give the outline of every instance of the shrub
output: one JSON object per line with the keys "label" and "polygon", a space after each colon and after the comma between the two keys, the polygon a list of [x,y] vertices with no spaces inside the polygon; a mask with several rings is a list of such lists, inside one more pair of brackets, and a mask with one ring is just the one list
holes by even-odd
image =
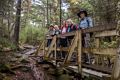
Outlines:
{"label": "shrub", "polygon": [[22,29],[21,28],[20,37],[20,43],[24,43],[33,44],[33,45],[37,44],[44,39],[44,37],[47,31],[47,29],[42,27],[36,27],[28,26],[26,27]]}
{"label": "shrub", "polygon": [[16,48],[15,45],[8,39],[3,37],[1,38],[0,39],[0,51],[4,49],[5,48],[15,49]]}

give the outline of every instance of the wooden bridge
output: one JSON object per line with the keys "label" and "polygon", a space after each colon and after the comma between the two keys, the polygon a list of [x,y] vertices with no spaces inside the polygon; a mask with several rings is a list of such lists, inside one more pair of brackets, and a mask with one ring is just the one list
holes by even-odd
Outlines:
{"label": "wooden bridge", "polygon": [[[116,25],[112,24],[103,25],[94,27],[88,29],[80,30],[73,32],[67,33],[63,35],[61,34],[57,35],[52,38],[47,36],[43,43],[39,47],[37,51],[37,55],[38,55],[42,52],[44,56],[44,59],[46,59],[50,61],[55,63],[56,66],[60,66],[66,68],[67,70],[71,70],[77,73],[81,73],[83,77],[84,76],[94,76],[107,79],[108,80],[110,80],[111,77],[114,73],[114,65],[116,58],[117,52],[117,48],[113,47],[115,48],[110,47],[106,48],[102,48],[100,47],[101,43],[100,42],[101,38],[106,37],[114,37],[119,36],[119,35],[116,30]],[[92,44],[96,44],[95,45],[94,47],[86,48],[82,46],[82,35],[85,33],[93,33],[94,36],[90,38],[94,38],[94,40]],[[74,36],[74,37],[71,43],[72,44],[67,47],[57,47],[57,41],[63,36],[67,37],[70,36]],[[92,61],[91,63],[87,64],[83,62],[83,57],[82,59],[83,54],[88,54],[93,57],[89,59],[93,60]],[[65,51],[66,53],[66,57],[65,59],[61,59],[57,57],[58,52],[62,52],[60,51]],[[52,39],[52,41],[49,47],[46,47],[46,40],[48,39]],[[75,55],[75,61],[71,61],[73,60],[73,55]],[[54,56],[51,55],[55,54],[54,55]]]}

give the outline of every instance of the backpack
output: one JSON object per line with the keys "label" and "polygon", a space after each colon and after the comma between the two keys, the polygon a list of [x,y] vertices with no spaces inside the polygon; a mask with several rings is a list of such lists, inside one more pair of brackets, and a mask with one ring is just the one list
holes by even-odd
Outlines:
{"label": "backpack", "polygon": [[89,28],[90,26],[89,19],[88,18],[86,19],[88,26]]}
{"label": "backpack", "polygon": [[67,28],[67,32],[71,32],[77,30],[78,30],[78,25],[73,25],[73,24]]}
{"label": "backpack", "polygon": [[[88,18],[87,16],[86,21],[89,29],[90,26],[90,23]],[[80,26],[79,29],[81,29]],[[81,21],[80,22],[81,24]]]}
{"label": "backpack", "polygon": [[72,25],[71,28],[73,30],[78,30],[79,26],[77,25]]}

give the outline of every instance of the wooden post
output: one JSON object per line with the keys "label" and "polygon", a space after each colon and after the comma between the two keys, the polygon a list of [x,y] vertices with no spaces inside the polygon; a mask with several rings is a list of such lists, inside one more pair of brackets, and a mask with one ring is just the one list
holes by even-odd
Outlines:
{"label": "wooden post", "polygon": [[[100,47],[100,38],[95,38],[95,46],[98,50]],[[97,55],[96,56],[96,64],[99,65],[99,60],[100,62],[99,57],[101,56]]]}
{"label": "wooden post", "polygon": [[65,65],[67,63],[68,64],[74,51],[77,46],[78,38],[78,33],[77,31],[73,41],[72,45],[70,46],[68,54],[64,62]]}
{"label": "wooden post", "polygon": [[100,39],[99,38],[95,38],[95,45],[96,43],[95,47],[98,48],[100,47]]}
{"label": "wooden post", "polygon": [[43,41],[43,56],[45,56],[45,41]]}
{"label": "wooden post", "polygon": [[49,55],[53,49],[56,42],[56,36],[54,36],[51,43],[49,48],[48,49],[48,50],[45,55],[45,57],[49,57],[51,55]]}
{"label": "wooden post", "polygon": [[99,55],[95,55],[95,64],[98,65],[99,65]]}
{"label": "wooden post", "polygon": [[120,47],[119,45],[118,52],[118,53],[116,57],[115,63],[113,69],[112,77],[111,80],[120,80]]}
{"label": "wooden post", "polygon": [[82,39],[81,34],[82,36],[81,31],[78,31],[78,72],[82,74],[81,59],[82,51]]}
{"label": "wooden post", "polygon": [[44,45],[44,40],[40,46],[39,44],[39,46],[36,52],[35,51],[35,56],[37,56],[39,52],[39,51],[42,49],[40,48],[45,49],[41,47],[45,46]]}

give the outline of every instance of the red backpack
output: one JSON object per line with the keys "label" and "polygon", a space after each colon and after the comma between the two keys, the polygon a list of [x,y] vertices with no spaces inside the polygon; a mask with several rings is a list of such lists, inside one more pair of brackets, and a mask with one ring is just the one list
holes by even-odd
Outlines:
{"label": "red backpack", "polygon": [[78,30],[79,28],[79,26],[77,25],[73,25],[72,23],[71,29],[73,30],[74,26],[75,26],[75,30]]}

